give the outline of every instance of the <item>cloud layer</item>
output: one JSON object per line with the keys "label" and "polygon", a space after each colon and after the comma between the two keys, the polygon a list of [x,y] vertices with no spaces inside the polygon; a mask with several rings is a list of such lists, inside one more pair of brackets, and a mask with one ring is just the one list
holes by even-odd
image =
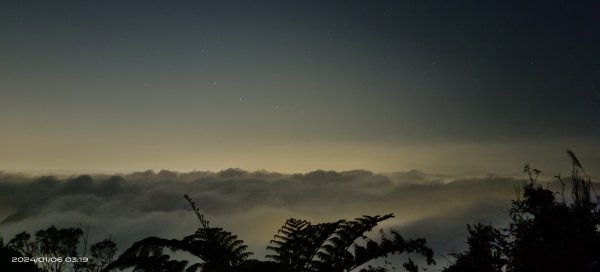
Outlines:
{"label": "cloud layer", "polygon": [[316,223],[376,214],[394,213],[396,217],[381,227],[397,229],[407,237],[424,237],[439,255],[463,250],[466,237],[466,224],[480,222],[502,224],[506,219],[506,212],[514,195],[514,185],[524,181],[516,178],[494,176],[462,177],[427,174],[417,171],[378,174],[360,170],[343,172],[315,171],[303,174],[284,174],[264,171],[250,172],[237,169],[230,169],[218,172],[201,172],[179,173],[164,170],[156,173],[151,171],[133,173],[120,176],[88,175],[65,177],[46,176],[38,177],[0,173],[0,234],[8,240],[19,231],[32,232],[49,226],[70,227],[81,224],[90,226],[91,243],[111,234],[122,250],[138,240],[150,235],[171,238],[177,238],[194,232],[199,225],[191,208],[182,195],[189,194],[214,226],[220,226],[233,232],[248,243],[256,258],[263,258],[267,244],[286,219],[291,217],[305,219]]}

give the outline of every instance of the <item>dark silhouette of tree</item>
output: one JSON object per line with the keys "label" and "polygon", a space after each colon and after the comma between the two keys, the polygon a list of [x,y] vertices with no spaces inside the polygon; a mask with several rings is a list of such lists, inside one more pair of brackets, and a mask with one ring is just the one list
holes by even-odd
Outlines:
{"label": "dark silhouette of tree", "polygon": [[[8,247],[12,248],[24,256],[38,257],[47,256],[64,259],[68,257],[78,256],[77,251],[79,240],[83,233],[81,229],[77,228],[57,229],[54,225],[45,230],[36,231],[34,238],[26,232],[19,233],[8,243]],[[63,261],[56,261],[52,262],[47,261],[38,263],[42,271],[51,272],[61,272],[71,263]]]}
{"label": "dark silhouette of tree", "polygon": [[[600,271],[600,233],[598,229],[600,225],[600,213],[597,203],[593,203],[591,197],[592,184],[579,161],[571,151],[567,152],[572,161],[571,181],[572,185],[572,204],[568,204],[563,201],[557,201],[553,192],[537,185],[535,179],[530,179],[529,183],[523,186],[523,197],[513,201],[513,206],[509,212],[512,222],[508,230],[512,240],[507,251],[509,261],[508,270],[516,272],[557,271]],[[530,171],[527,165],[525,171]]]}
{"label": "dark silhouette of tree", "polygon": [[[99,272],[103,270],[108,264],[112,262],[117,250],[116,244],[109,237],[98,243],[91,245],[90,250],[90,257],[87,262],[78,262],[74,264],[74,272]],[[83,257],[86,255],[85,253],[81,256]]]}
{"label": "dark silhouette of tree", "polygon": [[[105,271],[113,269],[122,269],[133,267],[135,271],[171,271],[175,272],[184,271],[213,271],[218,272],[232,271],[242,264],[252,253],[247,251],[247,247],[242,240],[237,239],[237,236],[220,228],[214,228],[209,226],[209,221],[205,219],[203,215],[189,197],[184,195],[192,207],[200,222],[201,226],[194,234],[187,236],[180,240],[176,239],[166,239],[155,237],[149,237],[135,243],[128,249],[116,260],[106,267]],[[179,261],[171,260],[168,255],[163,254],[163,248],[167,248],[173,251],[185,251],[199,258],[202,261],[187,267],[187,261]]]}
{"label": "dark silhouette of tree", "polygon": [[[381,230],[379,242],[367,238],[365,234],[373,229],[379,222],[392,218],[392,214],[381,216],[365,216],[349,221],[341,220],[331,223],[324,223],[315,225],[303,220],[289,219],[275,237],[268,249],[274,253],[267,256],[270,261],[249,260],[250,252],[246,251],[247,246],[233,234],[220,228],[210,227],[209,222],[199,210],[192,199],[185,195],[199,220],[201,227],[193,234],[182,239],[166,239],[155,237],[149,237],[135,243],[102,271],[131,268],[135,271],[188,272],[194,271],[213,272],[239,272],[262,271],[278,272],[317,271],[341,272],[354,270],[374,259],[397,253],[417,253],[425,256],[429,264],[434,263],[432,250],[426,246],[424,239],[406,240],[396,232],[392,230],[390,238]],[[187,252],[199,258],[202,261],[191,265],[186,261],[171,260],[169,255],[164,253],[164,249]],[[384,267],[370,267],[360,271],[385,271]],[[411,260],[408,268],[418,269]],[[359,239],[365,245],[359,245]]]}
{"label": "dark silhouette of tree", "polygon": [[[33,237],[29,233],[25,232],[19,233],[5,245],[0,245],[2,249],[2,258],[6,258],[11,257],[6,263],[3,259],[3,264],[11,263],[12,257],[24,257],[33,258],[43,257],[48,258],[52,257],[54,260],[48,260],[25,263],[21,263],[18,269],[10,270],[6,271],[32,271],[55,272],[63,271],[86,272],[98,272],[103,270],[112,260],[117,249],[115,243],[108,238],[98,243],[91,245],[90,250],[91,256],[87,256],[85,252],[87,245],[87,238],[81,228],[73,228],[57,229],[54,225],[44,230],[37,231]],[[82,236],[85,240],[83,246],[84,253],[78,253],[77,250],[80,245]],[[85,262],[82,257],[86,257]]]}
{"label": "dark silhouette of tree", "polygon": [[469,247],[466,253],[458,254],[453,254],[456,259],[456,263],[444,271],[451,272],[502,272],[502,268],[508,263],[504,255],[505,240],[500,231],[489,225],[478,224],[473,226],[467,225],[469,235],[467,242]]}
{"label": "dark silhouette of tree", "polygon": [[[33,263],[27,262],[20,262],[18,258],[24,257],[20,252],[4,244],[3,239],[0,238],[0,264],[2,264],[2,270],[5,271],[33,272],[38,272],[40,271],[37,266]],[[13,261],[13,258],[17,258],[16,262]]]}
{"label": "dark silhouette of tree", "polygon": [[[449,272],[468,271],[488,271],[481,268],[486,266],[486,262],[494,262],[499,265],[506,260],[505,265],[500,268],[494,265],[494,271],[523,272],[543,272],[564,271],[583,272],[600,271],[600,210],[597,202],[593,201],[592,196],[593,186],[589,177],[572,151],[566,151],[572,162],[571,182],[572,186],[571,197],[573,203],[567,203],[564,196],[564,182],[561,177],[557,176],[563,187],[560,201],[555,198],[556,193],[544,188],[537,184],[537,178],[540,171],[536,169],[531,169],[527,163],[523,171],[529,175],[529,182],[525,184],[518,190],[517,199],[513,201],[509,214],[511,222],[508,228],[501,233],[493,230],[470,230],[469,244],[470,249],[465,254],[458,254],[456,263],[445,270]],[[488,247],[492,250],[472,250],[472,241],[482,241],[483,248]],[[597,200],[598,195],[594,192]]]}
{"label": "dark silhouette of tree", "polygon": [[[181,272],[186,271],[187,261],[170,260],[170,255],[163,254],[164,246],[164,239],[154,237],[150,237],[135,243],[116,260],[103,269],[103,271],[109,271],[115,269],[124,269],[133,267],[133,271],[164,272],[164,271],[177,272]],[[197,265],[189,267],[187,271],[193,271]]]}
{"label": "dark silhouette of tree", "polygon": [[[382,221],[392,218],[392,213],[382,216],[365,216],[349,221],[341,220],[330,223],[323,223],[314,225],[305,220],[291,219],[287,220],[273,240],[267,249],[274,253],[266,256],[266,257],[285,266],[285,271],[296,272],[307,272],[328,271],[333,272],[352,271],[374,259],[397,253],[418,253],[426,257],[428,264],[434,263],[432,250],[427,247],[424,239],[406,240],[398,233],[392,230],[390,239],[381,229],[379,243],[364,236]],[[381,267],[371,267],[363,271],[381,271]],[[364,245],[360,245],[362,241]]]}

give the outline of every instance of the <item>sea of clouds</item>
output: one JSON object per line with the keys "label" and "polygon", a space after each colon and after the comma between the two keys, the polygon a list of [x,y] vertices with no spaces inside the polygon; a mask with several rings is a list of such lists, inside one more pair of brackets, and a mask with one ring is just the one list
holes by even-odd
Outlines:
{"label": "sea of clouds", "polygon": [[159,172],[148,171],[120,175],[32,176],[20,174],[0,173],[0,235],[7,241],[21,231],[35,232],[53,225],[60,227],[82,227],[87,230],[91,244],[110,235],[122,251],[133,243],[148,236],[179,238],[193,233],[200,225],[184,195],[190,195],[212,226],[223,227],[245,241],[255,258],[264,259],[268,243],[287,218],[305,219],[315,223],[355,218],[360,216],[393,213],[396,217],[381,224],[380,228],[397,230],[407,238],[425,238],[434,250],[438,261],[444,263],[450,253],[464,251],[467,233],[466,224],[484,223],[505,226],[508,222],[508,210],[515,195],[515,187],[525,182],[525,177],[506,177],[490,175],[476,176],[455,176],[423,173],[416,170],[383,174],[360,170],[340,172],[332,171],[317,171],[301,174],[286,174],[262,171],[251,172],[238,169],[230,169],[217,172],[197,172],[181,173],[163,170]]}

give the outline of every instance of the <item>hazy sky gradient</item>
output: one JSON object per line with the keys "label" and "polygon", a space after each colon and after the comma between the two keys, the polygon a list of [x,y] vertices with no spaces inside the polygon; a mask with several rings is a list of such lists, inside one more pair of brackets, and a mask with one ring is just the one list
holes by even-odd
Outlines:
{"label": "hazy sky gradient", "polygon": [[524,161],[538,162],[547,166],[564,165],[563,149],[572,147],[587,165],[600,169],[600,6],[592,1],[324,1],[0,1],[0,168],[10,171],[46,171],[105,172],[149,169],[214,170],[236,167],[291,172],[319,169],[392,171],[415,168],[443,172],[517,172]]}

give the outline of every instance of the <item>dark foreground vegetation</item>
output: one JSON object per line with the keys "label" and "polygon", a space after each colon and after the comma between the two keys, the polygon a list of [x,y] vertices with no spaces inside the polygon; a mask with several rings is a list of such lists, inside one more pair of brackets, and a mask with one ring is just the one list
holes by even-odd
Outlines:
{"label": "dark foreground vegetation", "polygon": [[[79,228],[58,229],[53,226],[31,235],[25,232],[18,234],[8,242],[0,240],[0,259],[1,271],[32,271],[55,272],[62,271],[93,272],[126,270],[141,271],[182,272],[186,271],[227,272],[268,271],[277,272],[344,272],[348,271],[375,272],[403,270],[413,272],[427,270],[417,266],[410,257],[401,269],[389,265],[377,266],[370,261],[394,254],[407,254],[411,257],[418,257],[430,265],[435,264],[432,251],[426,244],[425,239],[405,239],[398,232],[379,230],[376,238],[368,238],[367,234],[375,229],[380,222],[392,218],[392,214],[360,217],[355,219],[316,224],[304,220],[288,219],[271,241],[267,248],[269,252],[264,261],[250,258],[252,254],[237,236],[221,228],[212,227],[191,198],[185,195],[198,218],[200,226],[196,232],[180,239],[165,239],[157,237],[141,239],[116,258],[117,247],[109,238],[89,246],[86,233]],[[446,272],[508,272],[600,271],[600,210],[598,206],[598,198],[590,179],[573,153],[568,151],[573,167],[570,179],[566,181],[557,175],[558,181],[564,186],[560,192],[554,192],[539,185],[536,178],[540,172],[525,165],[524,172],[529,175],[529,181],[516,189],[517,195],[508,213],[511,221],[508,227],[502,228],[481,224],[467,225],[469,236],[467,240],[468,248],[465,252],[453,255],[455,262],[442,270]],[[175,260],[168,253],[182,251],[196,257],[193,261]],[[30,256],[52,256],[62,261],[24,262]],[[571,189],[569,194],[565,189],[569,184]]]}
{"label": "dark foreground vegetation", "polygon": [[537,184],[537,177],[540,171],[525,165],[524,171],[529,175],[529,182],[517,189],[517,199],[512,201],[512,207],[508,212],[511,222],[507,228],[499,229],[492,226],[479,224],[468,227],[469,235],[467,242],[469,247],[466,252],[455,255],[457,262],[443,271],[450,272],[498,272],[502,271],[519,272],[537,272],[572,271],[583,272],[600,271],[600,210],[598,204],[598,196],[589,177],[579,161],[571,151],[567,152],[572,161],[572,170],[570,179],[571,187],[570,195],[565,195],[566,182],[558,175],[557,179],[564,186],[561,192],[553,192]]}

